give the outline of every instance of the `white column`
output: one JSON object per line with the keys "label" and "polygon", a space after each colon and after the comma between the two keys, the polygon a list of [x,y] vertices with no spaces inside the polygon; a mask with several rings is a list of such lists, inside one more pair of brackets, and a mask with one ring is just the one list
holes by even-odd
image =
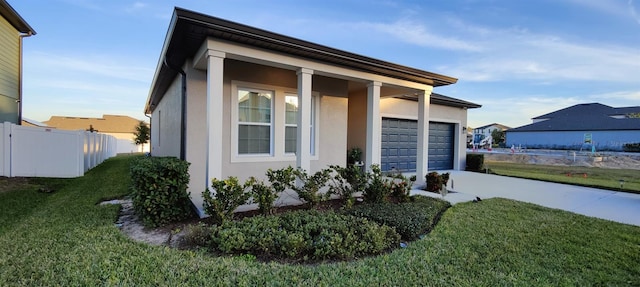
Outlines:
{"label": "white column", "polygon": [[425,184],[425,179],[428,169],[428,153],[429,131],[429,110],[430,96],[433,88],[429,85],[429,89],[424,90],[424,95],[418,95],[418,130],[416,166],[416,178],[417,176],[416,184],[421,185]]}
{"label": "white column", "polygon": [[297,72],[298,80],[297,88],[298,94],[297,132],[297,141],[296,164],[298,168],[301,168],[310,173],[310,156],[311,158],[310,149],[311,149],[310,134],[311,107],[312,93],[312,80],[313,70],[304,68],[300,68]]}
{"label": "white column", "polygon": [[222,144],[223,120],[223,83],[224,59],[226,54],[222,52],[211,50],[207,50],[207,113],[206,117],[207,131],[206,186],[210,187],[211,183],[211,179],[215,178],[222,179],[222,174],[223,149]]}
{"label": "white column", "polygon": [[380,100],[381,82],[372,82],[367,85],[368,88],[367,93],[367,116],[366,123],[367,121],[366,140],[366,156],[365,163],[368,171],[371,165],[381,163],[381,128],[380,105]]}

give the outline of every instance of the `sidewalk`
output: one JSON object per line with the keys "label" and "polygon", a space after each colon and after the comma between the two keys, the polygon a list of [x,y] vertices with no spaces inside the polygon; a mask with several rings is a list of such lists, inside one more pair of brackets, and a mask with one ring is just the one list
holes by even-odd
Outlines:
{"label": "sidewalk", "polygon": [[412,194],[418,194],[445,199],[453,204],[475,200],[476,196],[484,199],[498,197],[527,202],[547,207],[559,209],[584,215],[633,225],[640,226],[640,194],[635,194],[577,186],[494,175],[461,171],[445,171],[451,173],[448,188],[451,192],[444,197],[440,195],[420,190],[412,190]]}

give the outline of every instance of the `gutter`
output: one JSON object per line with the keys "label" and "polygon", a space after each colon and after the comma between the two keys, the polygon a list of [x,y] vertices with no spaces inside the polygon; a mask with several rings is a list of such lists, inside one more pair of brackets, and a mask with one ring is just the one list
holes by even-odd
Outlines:
{"label": "gutter", "polygon": [[23,38],[28,37],[34,35],[33,31],[29,31],[26,33],[19,35],[19,58],[18,75],[19,73],[18,82],[18,98],[16,101],[18,104],[18,120],[17,125],[21,125],[22,121],[22,106],[23,108],[22,99],[22,95],[23,61]]}

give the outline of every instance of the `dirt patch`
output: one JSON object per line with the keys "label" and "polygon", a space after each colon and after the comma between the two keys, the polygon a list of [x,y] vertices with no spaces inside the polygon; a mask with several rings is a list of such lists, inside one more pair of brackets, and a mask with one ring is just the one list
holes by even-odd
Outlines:
{"label": "dirt patch", "polygon": [[589,154],[578,154],[574,155],[571,151],[565,153],[535,154],[517,153],[513,154],[507,153],[485,153],[485,161],[490,162],[511,162],[527,164],[551,165],[566,166],[576,166],[593,167],[617,169],[629,169],[640,170],[640,155],[602,154],[591,155]]}
{"label": "dirt patch", "polygon": [[0,193],[7,192],[19,189],[36,189],[39,185],[30,182],[30,178],[16,177],[10,177],[12,178],[4,177],[0,177]]}

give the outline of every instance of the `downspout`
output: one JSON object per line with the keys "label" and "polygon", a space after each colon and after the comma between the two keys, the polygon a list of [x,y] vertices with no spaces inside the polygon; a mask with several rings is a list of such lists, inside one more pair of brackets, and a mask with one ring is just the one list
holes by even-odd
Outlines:
{"label": "downspout", "polygon": [[180,149],[180,160],[186,160],[186,137],[185,133],[186,129],[186,93],[187,89],[186,82],[186,74],[182,68],[173,67],[169,64],[167,60],[167,56],[165,54],[164,64],[171,69],[176,71],[181,74],[181,129],[180,133],[181,141],[180,139],[181,144]]}
{"label": "downspout", "polygon": [[22,73],[23,67],[22,69],[23,63],[23,38],[32,36],[34,32],[30,31],[28,33],[19,35],[19,51],[18,82],[18,99],[15,101],[17,102],[19,106],[18,111],[18,118],[17,125],[21,125],[22,123]]}
{"label": "downspout", "polygon": [[[152,120],[152,116],[148,114],[145,111],[144,116],[147,116],[145,117],[149,118],[149,154],[147,155],[151,156],[151,146],[152,148],[151,141],[151,130]],[[143,151],[144,151],[144,146],[142,147]]]}

